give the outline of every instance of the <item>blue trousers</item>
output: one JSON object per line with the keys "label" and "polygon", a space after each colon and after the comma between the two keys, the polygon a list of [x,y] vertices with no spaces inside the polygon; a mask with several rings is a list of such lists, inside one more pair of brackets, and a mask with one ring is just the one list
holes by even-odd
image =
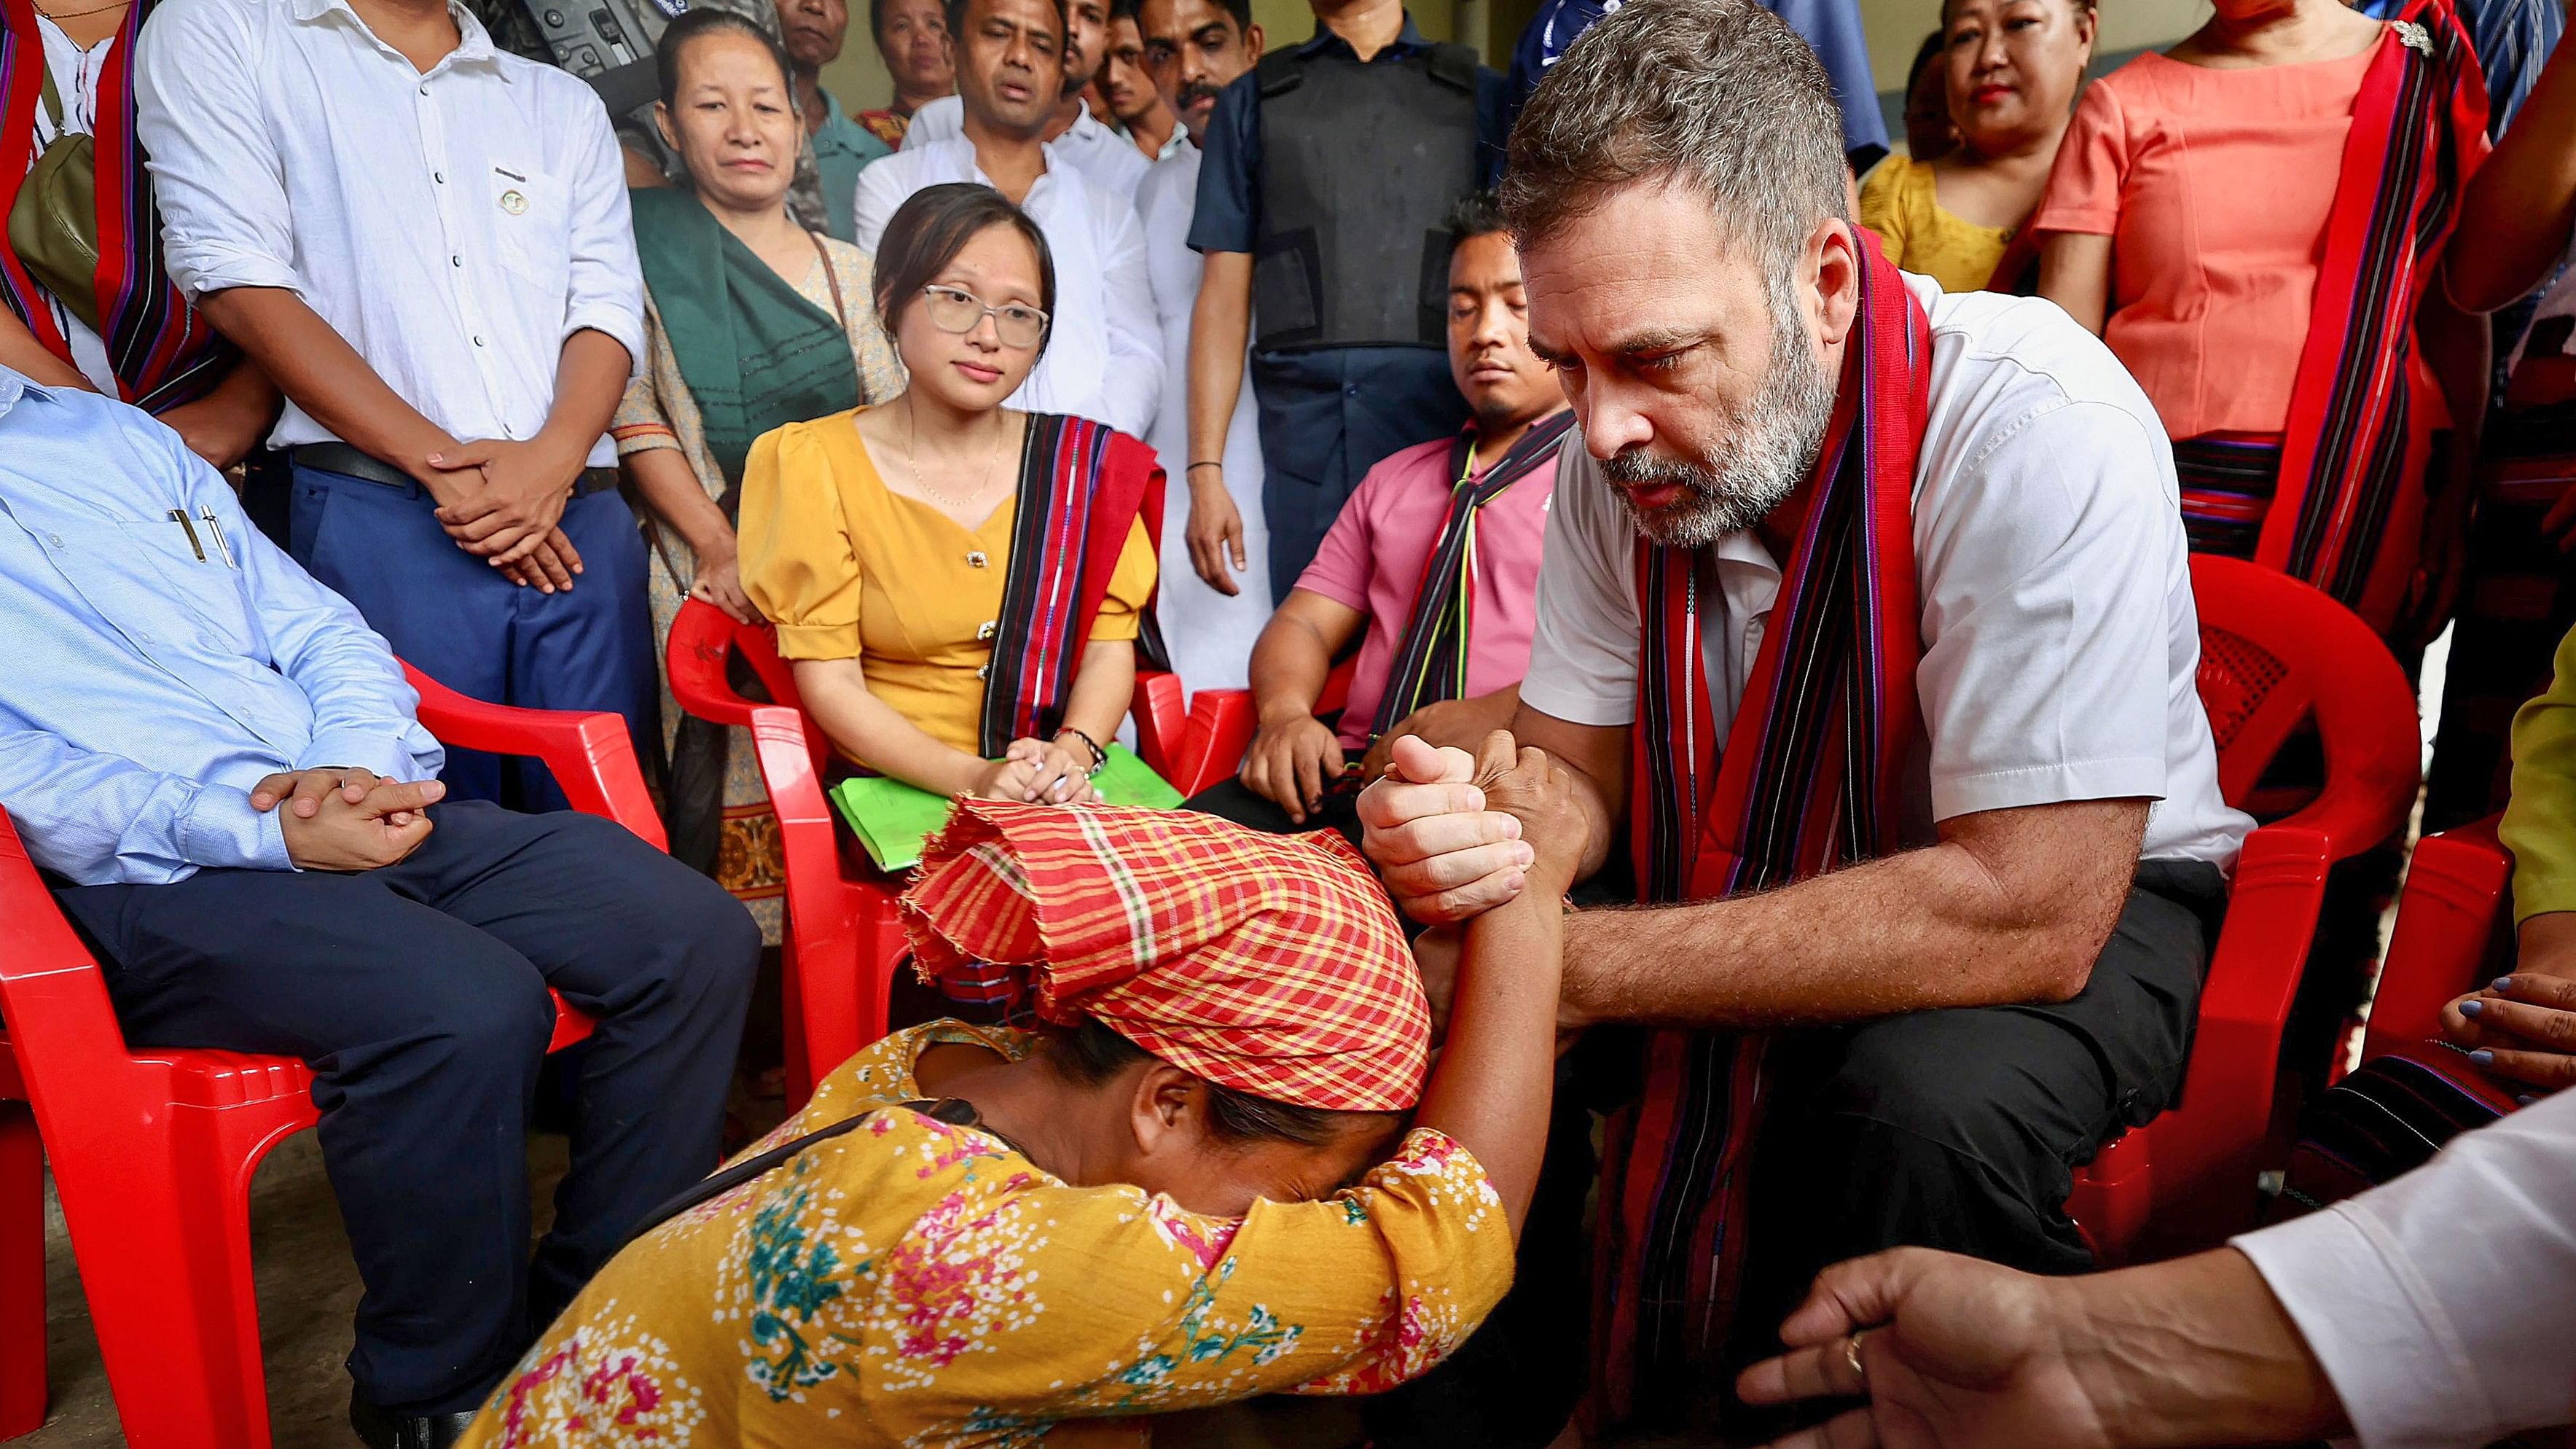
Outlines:
{"label": "blue trousers", "polygon": [[[520,815],[484,802],[434,806],[432,835],[404,862],[361,874],[209,869],[177,883],[66,888],[56,898],[96,948],[129,1042],[299,1056],[314,1068],[319,1142],[363,1281],[349,1370],[371,1402],[406,1413],[470,1410],[644,1215],[717,1165],[724,1103],[760,950],[759,929],[724,889],[606,820],[579,814]],[[555,1194],[555,1222],[530,1261],[531,1207],[523,1140],[554,1019],[549,985],[599,1023],[580,1058],[570,1168]]]}
{"label": "blue trousers", "polygon": [[[652,629],[646,595],[646,554],[632,511],[615,491],[573,498],[558,525],[580,554],[585,568],[572,589],[550,595],[514,583],[447,537],[434,514],[435,502],[420,485],[401,488],[297,465],[293,470],[290,552],[310,573],[351,602],[401,657],[443,684],[475,699],[535,708],[616,712],[626,717],[641,759],[654,759],[659,749]],[[559,810],[568,803],[541,765],[477,752],[450,750],[442,775],[453,799],[491,800],[526,809]]]}

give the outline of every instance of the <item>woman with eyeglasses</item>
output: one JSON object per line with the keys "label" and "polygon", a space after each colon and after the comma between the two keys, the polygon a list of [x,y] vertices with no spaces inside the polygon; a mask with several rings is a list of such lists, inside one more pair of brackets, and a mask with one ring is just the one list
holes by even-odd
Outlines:
{"label": "woman with eyeglasses", "polygon": [[911,381],[891,403],[779,428],[753,445],[745,475],[739,559],[744,590],[776,629],[806,707],[843,754],[866,768],[939,794],[1055,804],[1084,801],[1133,693],[1136,643],[1155,579],[1162,472],[1146,444],[1090,420],[1004,408],[1045,350],[1056,279],[1043,235],[1023,210],[982,184],[926,187],[894,213],[879,244],[874,304]]}

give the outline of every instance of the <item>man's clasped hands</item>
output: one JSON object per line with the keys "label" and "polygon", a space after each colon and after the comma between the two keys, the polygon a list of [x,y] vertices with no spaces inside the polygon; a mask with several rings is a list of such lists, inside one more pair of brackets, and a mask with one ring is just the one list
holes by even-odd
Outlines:
{"label": "man's clasped hands", "polygon": [[445,784],[435,780],[408,782],[385,779],[360,767],[319,767],[268,775],[253,788],[249,801],[261,813],[277,810],[289,858],[299,871],[357,872],[390,866],[406,858],[426,840],[433,827],[426,808],[444,797]]}

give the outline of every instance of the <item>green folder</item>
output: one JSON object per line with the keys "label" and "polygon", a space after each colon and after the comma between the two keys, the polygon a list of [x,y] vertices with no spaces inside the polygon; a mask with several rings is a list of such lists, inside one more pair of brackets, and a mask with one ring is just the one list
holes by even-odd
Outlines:
{"label": "green folder", "polygon": [[[888,873],[908,869],[920,862],[928,837],[944,827],[953,801],[892,778],[873,776],[848,778],[832,788],[829,795],[842,818],[850,826],[873,862]],[[1102,768],[1091,781],[1104,802],[1116,805],[1174,809],[1182,803],[1182,795],[1124,746],[1111,744]]]}

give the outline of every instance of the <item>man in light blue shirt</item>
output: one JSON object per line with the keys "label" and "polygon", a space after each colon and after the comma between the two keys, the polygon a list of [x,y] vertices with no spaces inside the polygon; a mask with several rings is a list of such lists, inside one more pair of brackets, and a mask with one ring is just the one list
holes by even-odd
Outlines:
{"label": "man in light blue shirt", "polygon": [[[760,944],[756,927],[725,891],[606,820],[569,813],[529,817],[483,802],[442,803],[441,748],[419,725],[400,663],[353,609],[250,527],[224,481],[151,416],[88,392],[45,388],[0,367],[0,609],[13,643],[0,677],[0,803],[97,954],[130,1043],[292,1054],[313,1066],[321,1145],[365,1284],[352,1356],[353,1419],[369,1444],[445,1445],[527,1343],[648,1212],[717,1160],[723,1102]],[[583,1064],[571,1168],[532,1267],[523,1130],[553,1022],[549,986],[600,1023]]]}

